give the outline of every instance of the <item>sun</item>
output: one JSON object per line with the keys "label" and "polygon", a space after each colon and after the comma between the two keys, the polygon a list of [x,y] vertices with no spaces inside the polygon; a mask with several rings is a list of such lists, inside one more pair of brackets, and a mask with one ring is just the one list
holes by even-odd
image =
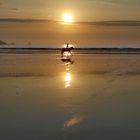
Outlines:
{"label": "sun", "polygon": [[73,17],[71,13],[65,13],[63,19],[64,23],[72,23],[73,21]]}

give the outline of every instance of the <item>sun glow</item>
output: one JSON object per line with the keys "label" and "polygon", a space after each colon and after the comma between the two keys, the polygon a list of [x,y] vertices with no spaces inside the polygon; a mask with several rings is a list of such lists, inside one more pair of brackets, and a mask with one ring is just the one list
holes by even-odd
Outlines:
{"label": "sun glow", "polygon": [[64,23],[72,23],[73,22],[73,18],[72,14],[68,13],[65,13],[63,19]]}

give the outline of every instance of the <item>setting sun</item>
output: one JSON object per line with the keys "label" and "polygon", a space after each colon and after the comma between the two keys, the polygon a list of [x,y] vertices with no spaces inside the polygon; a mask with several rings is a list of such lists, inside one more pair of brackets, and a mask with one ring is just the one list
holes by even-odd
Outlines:
{"label": "setting sun", "polygon": [[63,19],[64,22],[67,23],[72,23],[73,22],[73,18],[72,14],[68,13],[65,13]]}

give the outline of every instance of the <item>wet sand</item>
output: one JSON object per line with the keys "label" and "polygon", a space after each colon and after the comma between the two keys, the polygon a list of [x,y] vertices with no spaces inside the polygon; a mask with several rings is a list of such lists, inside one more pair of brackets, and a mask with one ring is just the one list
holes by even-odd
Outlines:
{"label": "wet sand", "polygon": [[1,54],[0,57],[0,129],[0,139],[5,140],[17,139],[18,140],[39,140],[37,139],[46,140],[46,139],[53,140],[85,140],[89,139],[104,140],[106,139],[111,140],[140,140],[139,130],[140,132],[140,113],[139,109],[140,103],[140,85],[139,87],[140,79],[140,59],[139,55],[129,54],[124,55],[120,54],[99,55],[77,55],[72,57],[74,63],[70,65],[67,65],[62,62],[59,55],[29,55]]}

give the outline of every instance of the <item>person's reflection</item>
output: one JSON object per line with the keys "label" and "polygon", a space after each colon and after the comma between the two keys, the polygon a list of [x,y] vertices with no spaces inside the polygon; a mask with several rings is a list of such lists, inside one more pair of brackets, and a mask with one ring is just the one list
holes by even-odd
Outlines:
{"label": "person's reflection", "polygon": [[72,59],[72,55],[63,55],[65,56],[61,57],[61,61],[64,62],[64,63],[66,67],[66,72],[64,76],[65,88],[67,88],[71,86],[71,82],[72,78],[70,70],[70,65],[74,63],[74,61]]}

